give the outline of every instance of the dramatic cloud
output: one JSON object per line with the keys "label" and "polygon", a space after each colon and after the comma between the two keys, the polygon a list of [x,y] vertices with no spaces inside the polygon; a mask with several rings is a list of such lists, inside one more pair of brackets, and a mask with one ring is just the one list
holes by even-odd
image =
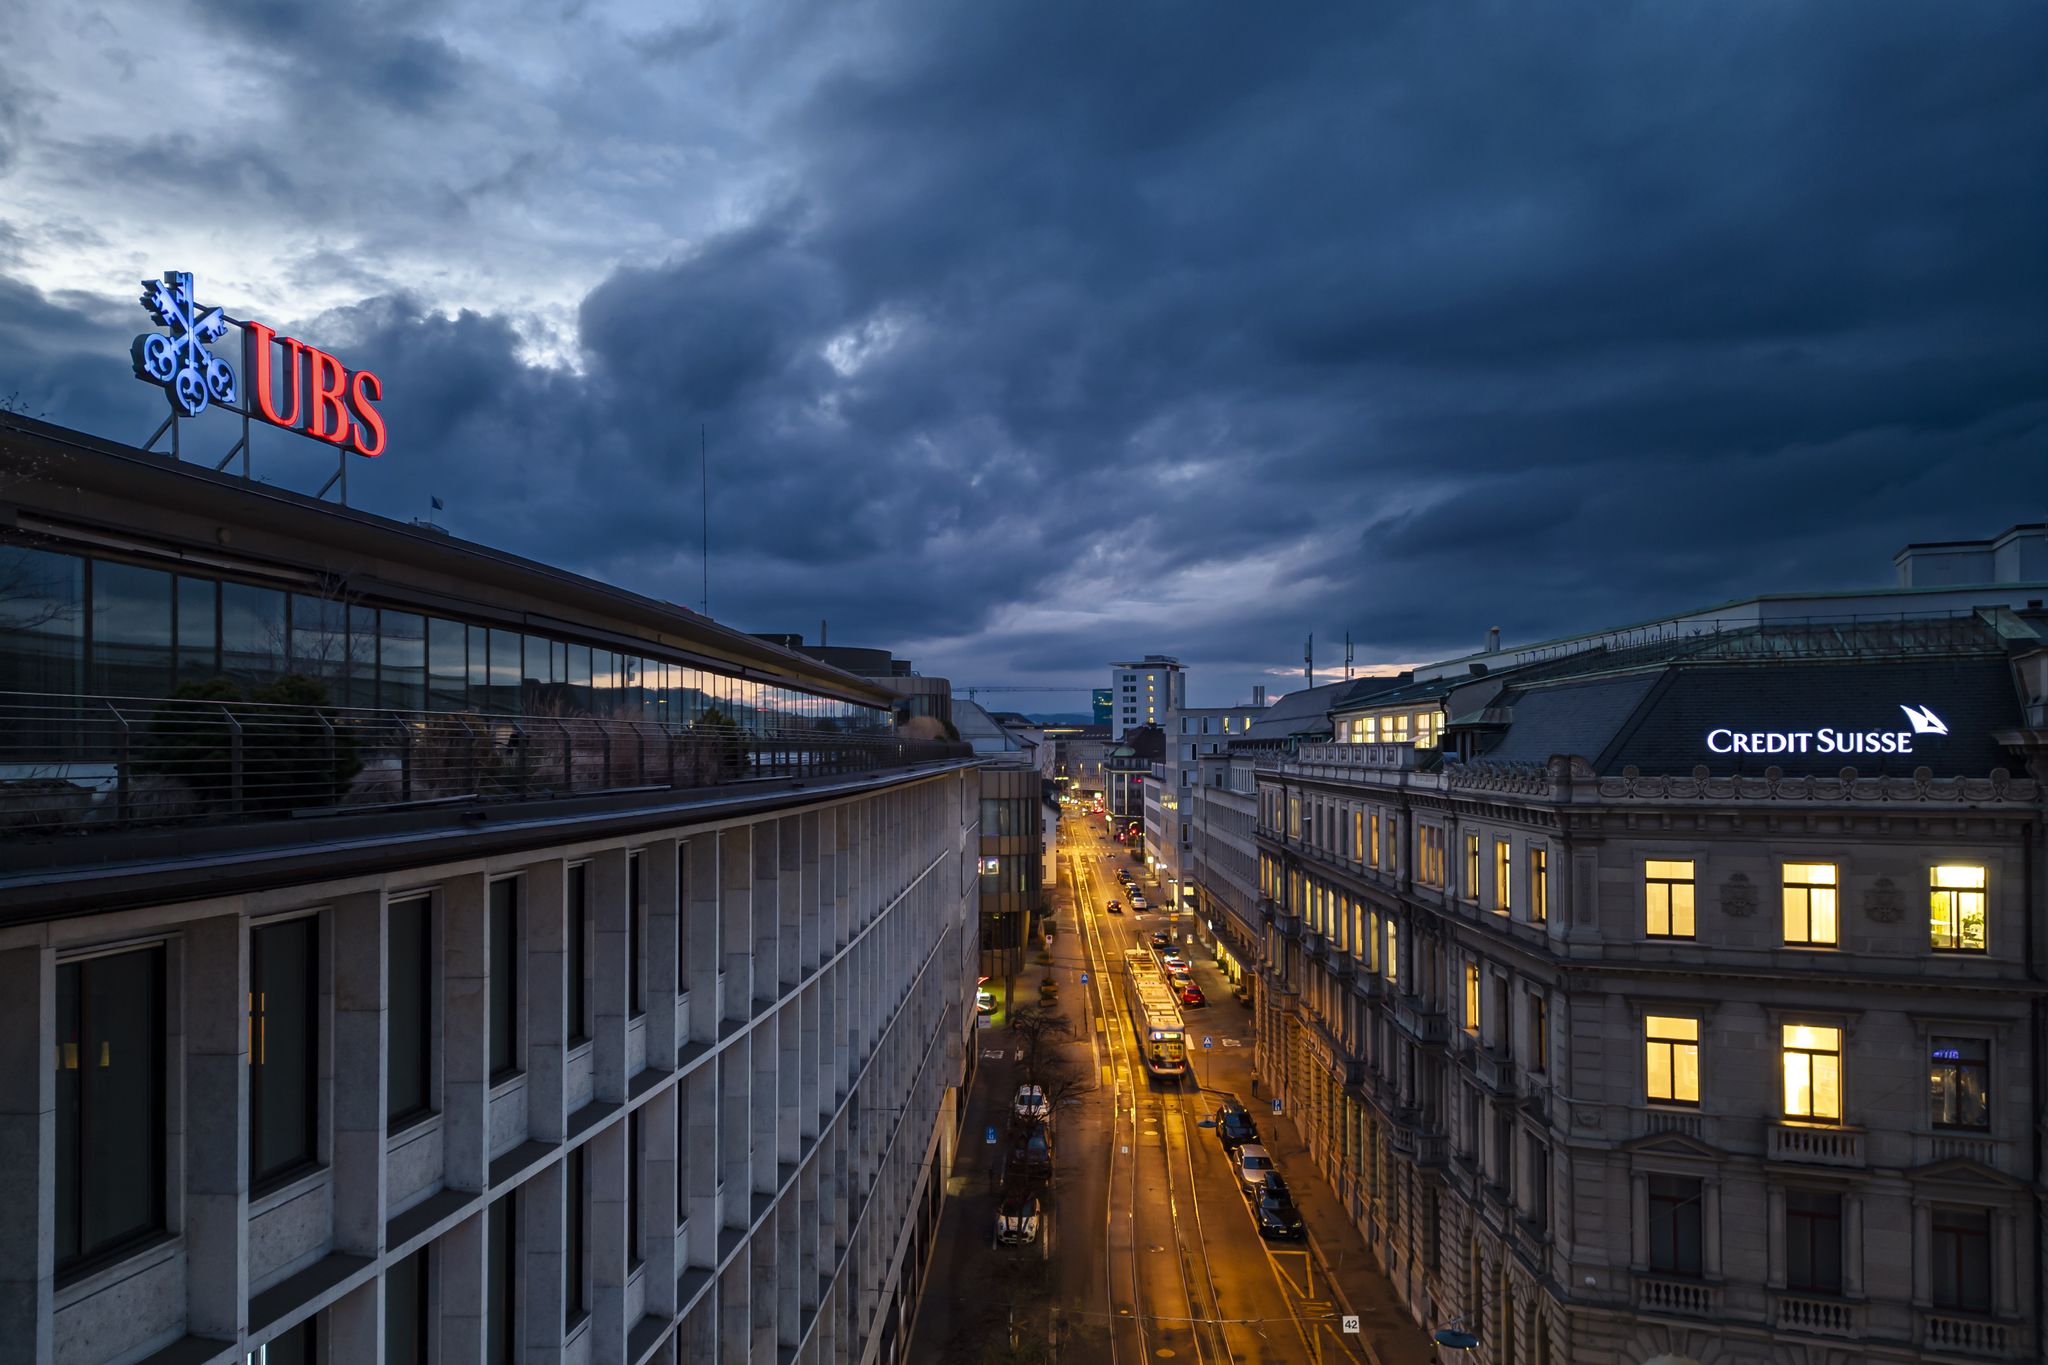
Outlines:
{"label": "dramatic cloud", "polygon": [[[1096,683],[1110,657],[1172,651],[1194,666],[1197,701],[1232,701],[1296,662],[1310,630],[1326,663],[1348,629],[1364,663],[1428,658],[1476,646],[1489,626],[1528,639],[1761,591],[1881,584],[1904,540],[1980,535],[2048,511],[2048,176],[2048,14],[2021,4],[1671,7],[1331,6],[1282,15],[1178,4],[741,3],[682,6],[182,3],[71,9],[16,4],[0,91],[0,395],[102,434],[140,439],[162,402],[125,373],[135,280],[171,266],[195,270],[206,299],[283,322],[386,375],[392,451],[351,474],[354,502],[407,518],[441,495],[456,533],[694,605],[699,595],[699,439],[711,447],[712,609],[724,621],[889,646],[963,682]],[[279,435],[263,451],[267,477],[310,489],[323,462]]]}

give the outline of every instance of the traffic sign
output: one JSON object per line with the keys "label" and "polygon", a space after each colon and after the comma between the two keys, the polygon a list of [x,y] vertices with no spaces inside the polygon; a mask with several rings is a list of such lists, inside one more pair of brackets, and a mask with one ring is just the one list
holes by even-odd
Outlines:
{"label": "traffic sign", "polygon": [[1084,970],[1080,974],[1080,980],[1081,984],[1088,984],[1090,979],[1088,972]]}
{"label": "traffic sign", "polygon": [[1202,1047],[1206,1050],[1213,1049],[1213,1036],[1205,1035],[1202,1041]]}
{"label": "traffic sign", "polygon": [[995,1126],[990,1125],[985,1128],[985,1142],[990,1145],[996,1144],[998,1140],[997,1130]]}
{"label": "traffic sign", "polygon": [[1276,1117],[1282,1114],[1282,1101],[1277,1097],[1272,1100],[1272,1112]]}

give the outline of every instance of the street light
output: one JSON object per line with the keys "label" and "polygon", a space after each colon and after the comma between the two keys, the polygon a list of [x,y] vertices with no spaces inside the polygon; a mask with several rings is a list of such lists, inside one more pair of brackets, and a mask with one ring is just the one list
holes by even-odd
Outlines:
{"label": "street light", "polygon": [[1432,1332],[1431,1339],[1439,1348],[1440,1355],[1447,1360],[1451,1359],[1453,1353],[1468,1354],[1480,1344],[1479,1337],[1463,1328],[1466,1317],[1462,1315]]}

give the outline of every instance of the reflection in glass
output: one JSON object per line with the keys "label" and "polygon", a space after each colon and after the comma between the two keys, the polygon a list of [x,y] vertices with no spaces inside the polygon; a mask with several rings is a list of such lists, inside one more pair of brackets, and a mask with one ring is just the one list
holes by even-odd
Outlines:
{"label": "reflection in glass", "polygon": [[414,711],[426,709],[426,622],[422,616],[385,609],[379,613],[379,632],[380,705],[386,708]]}
{"label": "reflection in glass", "polygon": [[181,576],[177,579],[176,683],[202,682],[219,675],[218,612],[218,584],[212,580]]}
{"label": "reflection in glass", "polygon": [[172,576],[163,571],[97,560],[92,569],[92,692],[115,697],[160,697],[168,694],[173,673],[172,640]]}
{"label": "reflection in glass", "polygon": [[279,591],[226,581],[221,586],[222,675],[247,686],[269,681],[281,674],[285,639],[285,595]]}
{"label": "reflection in glass", "polygon": [[316,1161],[317,1049],[317,917],[306,916],[256,928],[250,936],[250,1173],[254,1185]]}

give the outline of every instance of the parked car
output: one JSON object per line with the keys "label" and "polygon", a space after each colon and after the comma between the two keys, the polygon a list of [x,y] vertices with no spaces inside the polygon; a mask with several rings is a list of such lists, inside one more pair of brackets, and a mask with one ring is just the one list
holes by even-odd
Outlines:
{"label": "parked car", "polygon": [[985,1015],[994,1013],[997,1007],[995,995],[991,989],[984,987],[977,990],[976,1003],[977,1013]]}
{"label": "parked car", "polygon": [[1105,908],[1108,913],[1114,915],[1120,915],[1124,912],[1120,901],[1112,899],[1108,901]]}
{"label": "parked car", "polygon": [[1178,995],[1181,1003],[1188,1006],[1206,1006],[1206,998],[1200,987],[1189,979],[1180,982]]}
{"label": "parked car", "polygon": [[1028,1084],[1018,1087],[1013,1106],[1016,1118],[1020,1120],[1042,1120],[1049,1116],[1049,1105],[1041,1087],[1035,1084]]}
{"label": "parked car", "polygon": [[1133,909],[1139,912],[1143,912],[1149,909],[1149,902],[1142,892],[1133,889],[1130,894],[1130,902]]}
{"label": "parked car", "polygon": [[1241,1188],[1247,1198],[1256,1198],[1262,1190],[1265,1176],[1278,1170],[1276,1164],[1263,1146],[1256,1143],[1245,1143],[1238,1148],[1235,1154],[1237,1173]]}
{"label": "parked car", "polygon": [[1034,1121],[1019,1131],[1013,1143],[1010,1158],[1010,1169],[1013,1174],[1032,1176],[1049,1175],[1052,1166],[1053,1150],[1049,1129],[1043,1121]]}
{"label": "parked car", "polygon": [[1234,1155],[1237,1149],[1246,1143],[1255,1143],[1260,1139],[1256,1125],[1249,1112],[1242,1105],[1233,1101],[1226,1103],[1215,1112],[1215,1123],[1219,1137],[1226,1150]]}
{"label": "parked car", "polygon": [[1306,1237],[1305,1225],[1283,1179],[1278,1173],[1270,1173],[1264,1179],[1254,1210],[1260,1236],[1267,1239],[1300,1240]]}
{"label": "parked car", "polygon": [[1188,965],[1187,959],[1176,949],[1169,947],[1161,956],[1162,965],[1167,968],[1184,967]]}
{"label": "parked car", "polygon": [[1157,929],[1152,932],[1150,939],[1154,947],[1167,947],[1172,941],[1170,932],[1165,929]]}
{"label": "parked car", "polygon": [[1037,1195],[1027,1187],[1019,1187],[1005,1193],[999,1204],[994,1237],[999,1245],[1024,1245],[1035,1241],[1038,1234],[1040,1218],[1040,1207]]}

